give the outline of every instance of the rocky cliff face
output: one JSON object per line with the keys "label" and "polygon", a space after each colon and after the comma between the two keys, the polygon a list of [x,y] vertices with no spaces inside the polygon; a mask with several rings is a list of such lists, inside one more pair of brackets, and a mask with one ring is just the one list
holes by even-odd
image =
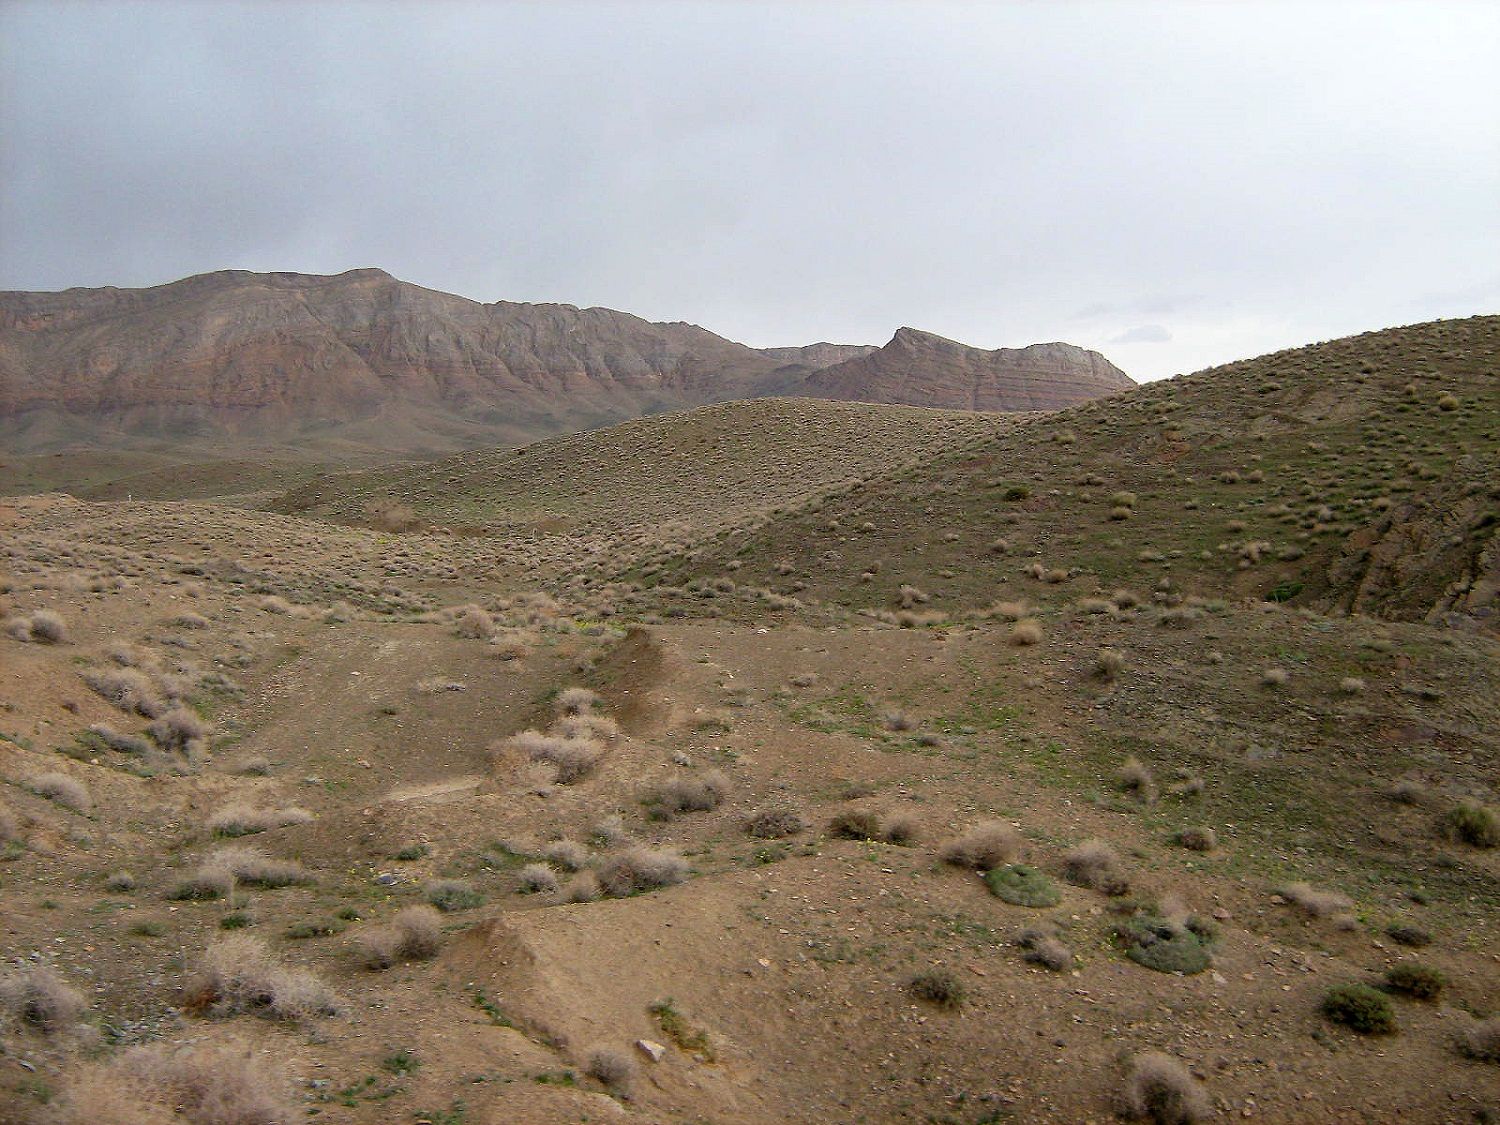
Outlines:
{"label": "rocky cliff face", "polygon": [[983,350],[903,326],[886,346],[810,374],[795,392],[813,397],[942,408],[993,411],[1053,410],[1128,389],[1136,383],[1098,353],[1064,343],[1044,343],[1018,349]]}
{"label": "rocky cliff face", "polygon": [[[1036,409],[1104,392],[1100,372],[1127,379],[1094,354],[1059,344],[1013,353],[985,353],[905,329],[884,349],[822,343],[801,348],[754,350],[693,325],[654,323],[609,309],[503,302],[485,304],[403,283],[380,270],[365,269],[334,276],[226,271],[147,289],[78,289],[57,293],[0,293],[0,446],[19,452],[87,445],[234,440],[289,445],[342,442],[413,452],[513,443],[706,403],[781,393],[983,409]],[[1013,362],[988,379],[977,356],[1032,356],[1031,366]]]}

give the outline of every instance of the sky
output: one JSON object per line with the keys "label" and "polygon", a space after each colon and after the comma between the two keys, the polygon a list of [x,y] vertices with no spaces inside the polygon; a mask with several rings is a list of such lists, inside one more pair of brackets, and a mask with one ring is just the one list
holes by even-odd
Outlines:
{"label": "sky", "polygon": [[407,281],[481,300],[557,301],[696,323],[756,347],[830,341],[881,344],[905,324],[990,349],[1058,339],[1100,350],[1137,378],[1150,379],[1378,327],[1500,309],[1500,3],[1473,2],[923,3],[492,3],[295,0],[144,2],[0,0],[0,290],[147,286],[221,268],[329,273],[376,265]]}

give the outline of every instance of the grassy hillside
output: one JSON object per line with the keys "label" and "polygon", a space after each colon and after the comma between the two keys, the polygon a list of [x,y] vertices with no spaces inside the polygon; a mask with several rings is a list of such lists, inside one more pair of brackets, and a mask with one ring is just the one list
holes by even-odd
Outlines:
{"label": "grassy hillside", "polygon": [[659,529],[668,539],[738,525],[781,509],[804,505],[824,492],[870,476],[884,474],[1011,429],[1012,416],[845,403],[772,399],[724,404],[637,420],[607,429],[569,435],[513,450],[477,450],[427,464],[331,476],[298,488],[275,506],[281,511],[358,523],[394,506],[408,508],[416,522],[473,530],[561,533]]}
{"label": "grassy hillside", "polygon": [[1264,597],[1414,618],[1451,608],[1494,610],[1496,514],[1500,512],[1500,317],[1480,317],[1389,330],[1287,351],[1143,387],[1127,394],[1023,422],[980,443],[866,482],[748,532],[724,535],[691,558],[664,551],[631,573],[650,584],[678,585],[736,568],[735,579],[847,607],[895,607],[903,584],[921,588],[928,610],[974,609],[1007,592],[1064,598],[1122,583],[1159,584],[1213,597]]}

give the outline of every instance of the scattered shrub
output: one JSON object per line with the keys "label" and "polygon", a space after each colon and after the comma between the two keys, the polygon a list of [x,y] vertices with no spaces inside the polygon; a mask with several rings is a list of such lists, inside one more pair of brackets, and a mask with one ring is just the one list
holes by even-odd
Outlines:
{"label": "scattered shrub", "polygon": [[946,1010],[956,1010],[962,1007],[966,998],[966,990],[963,984],[952,972],[945,969],[933,969],[918,974],[909,981],[909,989],[917,998],[934,1004]]}
{"label": "scattered shrub", "polygon": [[751,813],[745,821],[745,830],[750,836],[761,839],[779,839],[800,833],[808,827],[807,821],[799,811],[787,804],[777,803],[763,806]]}
{"label": "scattered shrub", "polygon": [[1064,877],[1076,885],[1096,890],[1114,897],[1125,894],[1130,890],[1130,881],[1115,851],[1104,841],[1095,839],[1084,842],[1064,855]]}
{"label": "scattered shrub", "polygon": [[106,889],[114,893],[126,893],[135,889],[137,880],[127,871],[120,870],[113,873],[106,878],[105,883]]}
{"label": "scattered shrub", "polygon": [[882,819],[880,837],[884,842],[898,846],[910,846],[916,841],[920,833],[920,821],[910,814],[898,813]]}
{"label": "scattered shrub", "polygon": [[1023,647],[1038,644],[1042,640],[1043,632],[1040,622],[1033,618],[1024,618],[1015,622],[1010,633],[1010,642],[1014,645]]}
{"label": "scattered shrub", "polygon": [[1344,677],[1340,682],[1339,689],[1342,694],[1349,695],[1357,695],[1363,693],[1366,689],[1366,683],[1361,677]]}
{"label": "scattered shrub", "polygon": [[1124,668],[1126,662],[1124,654],[1118,650],[1105,648],[1100,650],[1096,658],[1095,673],[1098,677],[1107,681],[1113,681]]}
{"label": "scattered shrub", "polygon": [[208,855],[204,865],[207,870],[226,869],[241,883],[272,889],[308,882],[310,878],[302,865],[294,861],[276,859],[268,856],[258,848],[242,845],[231,845],[216,849]]}
{"label": "scattered shrub", "polygon": [[27,788],[38,795],[80,813],[87,813],[92,807],[91,797],[85,785],[76,779],[59,772],[46,772],[30,778],[27,783]]}
{"label": "scattered shrub", "polygon": [[1364,984],[1350,983],[1335,986],[1326,993],[1321,1006],[1322,1012],[1330,1021],[1344,1025],[1361,1034],[1389,1034],[1398,1030],[1394,1010],[1388,997],[1381,992]]}
{"label": "scattered shrub", "polygon": [[233,838],[262,832],[282,827],[310,822],[313,818],[312,813],[298,806],[281,809],[255,809],[243,804],[233,804],[224,808],[208,819],[207,828],[216,835]]}
{"label": "scattered shrub", "polygon": [[222,1017],[247,1012],[280,1019],[298,1019],[310,1016],[336,1014],[339,1004],[331,989],[311,972],[282,964],[259,937],[237,934],[215,940],[202,955],[186,990],[189,1010]]}
{"label": "scattered shrub", "polygon": [[688,812],[713,810],[721,803],[730,786],[727,778],[721,771],[711,771],[700,776],[673,778],[663,783],[650,793],[644,802],[652,819],[669,820]]}
{"label": "scattered shrub", "polygon": [[556,874],[550,866],[542,863],[533,863],[525,866],[518,872],[518,889],[524,893],[551,893],[557,891],[559,884]]}
{"label": "scattered shrub", "polygon": [[1052,931],[1036,928],[1027,928],[1017,936],[1016,943],[1024,951],[1023,958],[1026,962],[1039,965],[1052,971],[1065,971],[1073,967],[1074,957],[1070,949]]}
{"label": "scattered shrub", "polygon": [[1189,1125],[1206,1120],[1212,1115],[1209,1103],[1201,1087],[1181,1062],[1161,1052],[1143,1052],[1133,1059],[1121,1097],[1121,1107],[1128,1118],[1152,1122],[1156,1125]]}
{"label": "scattered shrub", "polygon": [[636,1076],[636,1065],[633,1059],[623,1052],[610,1048],[598,1048],[591,1052],[588,1058],[586,1070],[589,1075],[616,1092],[623,1092],[629,1089]]}
{"label": "scattered shrub", "polygon": [[581,871],[569,882],[564,892],[565,901],[576,904],[595,901],[600,897],[601,889],[598,877],[593,871]]}
{"label": "scattered shrub", "polygon": [[962,835],[943,842],[939,848],[939,856],[944,862],[981,871],[989,871],[1011,861],[1019,852],[1022,843],[1020,835],[1012,825],[999,820],[988,820],[978,824]]}
{"label": "scattered shrub", "polygon": [[1020,863],[992,869],[985,874],[985,881],[990,891],[1003,901],[1015,905],[1036,908],[1045,908],[1057,905],[1061,898],[1058,888],[1042,871]]}
{"label": "scattered shrub", "polygon": [[1411,924],[1397,923],[1388,927],[1386,932],[1391,939],[1401,945],[1413,948],[1421,948],[1430,945],[1433,939],[1431,934],[1427,930]]}
{"label": "scattered shrub", "polygon": [[1388,970],[1385,976],[1386,987],[1391,991],[1420,1000],[1435,1000],[1440,996],[1447,982],[1445,974],[1435,968],[1418,964],[1400,964]]}
{"label": "scattered shrub", "polygon": [[1289,673],[1284,669],[1273,667],[1264,669],[1261,674],[1261,685],[1267,687],[1281,687],[1289,682]]}
{"label": "scattered shrub", "polygon": [[57,1125],[95,1125],[107,1121],[115,1125],[152,1125],[171,1120],[196,1125],[290,1125],[301,1112],[290,1096],[286,1077],[253,1052],[239,1044],[203,1045],[174,1050],[155,1044],[128,1048],[111,1061],[92,1064],[76,1076],[58,1105]]}
{"label": "scattered shrub", "polygon": [[828,831],[833,837],[855,840],[875,840],[881,837],[881,823],[879,815],[873,811],[861,809],[845,809],[836,814],[829,822]]}
{"label": "scattered shrub", "polygon": [[485,901],[484,895],[464,880],[445,879],[434,881],[428,884],[425,892],[428,903],[445,913],[462,911],[476,908],[483,905]]}
{"label": "scattered shrub", "polygon": [[431,906],[412,906],[399,911],[387,925],[367,927],[360,935],[357,942],[365,965],[372,970],[388,969],[401,959],[424,960],[435,956],[441,947],[441,914]]}
{"label": "scattered shrub", "polygon": [[567,871],[573,872],[581,869],[587,864],[587,851],[582,845],[570,840],[563,839],[551,842],[545,846],[542,853],[549,862]]}
{"label": "scattered shrub", "polygon": [[570,687],[559,692],[554,701],[557,713],[561,716],[574,716],[586,714],[595,710],[600,702],[600,697],[590,689],[579,687]]}
{"label": "scattered shrub", "polygon": [[1181,830],[1176,834],[1175,839],[1179,846],[1191,851],[1208,852],[1217,847],[1217,833],[1211,828],[1206,826],[1193,826]]}
{"label": "scattered shrub", "polygon": [[7,844],[20,839],[21,833],[20,825],[12,810],[0,802],[0,844]]}
{"label": "scattered shrub", "polygon": [[194,873],[176,883],[168,893],[167,898],[178,901],[206,901],[232,897],[236,880],[233,872],[222,866],[211,866],[206,864],[200,866]]}
{"label": "scattered shrub", "polygon": [[1440,828],[1444,837],[1478,848],[1489,849],[1500,845],[1500,818],[1495,811],[1476,802],[1466,801],[1449,810],[1441,819]]}
{"label": "scattered shrub", "polygon": [[1318,890],[1305,882],[1295,882],[1278,888],[1277,892],[1290,903],[1311,917],[1321,918],[1348,910],[1353,905],[1352,900],[1343,894]]}
{"label": "scattered shrub", "polygon": [[44,965],[32,964],[25,967],[11,970],[0,976],[0,1018],[5,1022],[21,1022],[49,1035],[55,1034],[78,1022],[87,1007],[82,993],[68,984],[52,969]]}
{"label": "scattered shrub", "polygon": [[68,631],[66,623],[61,616],[51,610],[40,610],[30,615],[30,632],[32,640],[50,644],[60,644],[66,642]]}
{"label": "scattered shrub", "polygon": [[595,871],[601,892],[612,897],[624,897],[643,891],[674,885],[685,881],[689,873],[688,863],[674,852],[636,846],[605,856]]}
{"label": "scattered shrub", "polygon": [[1189,919],[1185,922],[1148,914],[1138,914],[1117,927],[1116,933],[1125,946],[1126,954],[1131,960],[1154,971],[1192,975],[1206,970],[1211,963],[1208,946],[1211,942],[1205,927],[1195,928],[1196,919]]}
{"label": "scattered shrub", "polygon": [[1134,756],[1129,756],[1116,773],[1116,780],[1121,790],[1145,803],[1155,802],[1157,794],[1156,784],[1150,770]]}
{"label": "scattered shrub", "polygon": [[163,750],[191,756],[202,750],[211,727],[191,709],[180,706],[171,708],[153,721],[146,731]]}
{"label": "scattered shrub", "polygon": [[568,739],[528,729],[508,739],[506,744],[526,754],[531,761],[548,763],[556,768],[556,782],[569,786],[582,780],[593,772],[602,759],[604,751],[601,745],[588,738]]}
{"label": "scattered shrub", "polygon": [[1500,1062],[1500,1016],[1474,1022],[1460,1034],[1459,1045],[1461,1052],[1468,1057],[1481,1061]]}

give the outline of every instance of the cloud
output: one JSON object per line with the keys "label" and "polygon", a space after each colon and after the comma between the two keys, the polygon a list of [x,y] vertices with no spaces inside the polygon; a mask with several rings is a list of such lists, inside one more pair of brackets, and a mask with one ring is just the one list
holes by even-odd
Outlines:
{"label": "cloud", "polygon": [[149,285],[219,268],[331,272],[376,265],[410,281],[476,298],[600,304],[663,320],[689,320],[754,345],[884,341],[902,323],[989,348],[1060,339],[1100,348],[1125,325],[1170,322],[1175,338],[1147,350],[1135,375],[1152,378],[1212,359],[1216,340],[1263,350],[1412,320],[1414,294],[1448,294],[1420,304],[1422,316],[1472,314],[1500,248],[1500,147],[1493,142],[1500,73],[1489,57],[1500,34],[1500,6],[1472,4],[1009,4],[794,4],[352,2],[0,0],[0,288]]}
{"label": "cloud", "polygon": [[1171,332],[1163,326],[1155,324],[1150,324],[1133,327],[1113,337],[1108,342],[1112,344],[1165,343],[1171,341],[1173,337]]}

